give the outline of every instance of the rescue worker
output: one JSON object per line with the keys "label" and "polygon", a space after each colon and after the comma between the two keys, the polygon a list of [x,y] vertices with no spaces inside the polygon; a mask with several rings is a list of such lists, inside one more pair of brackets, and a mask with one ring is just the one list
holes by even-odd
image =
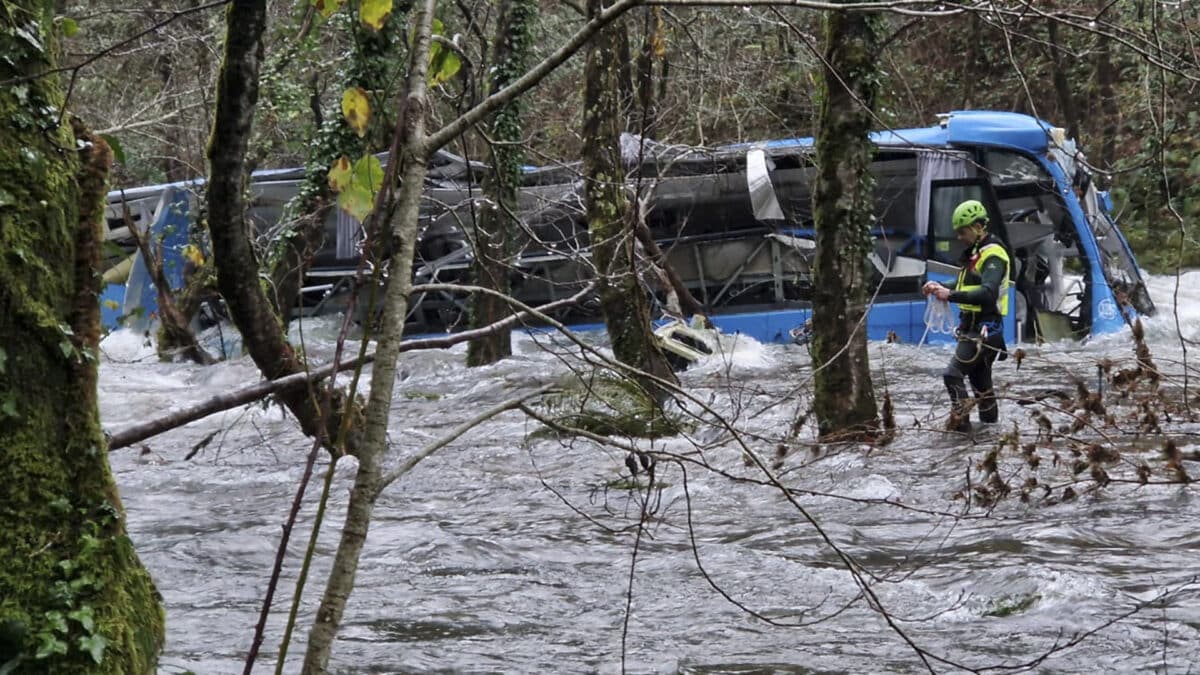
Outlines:
{"label": "rescue worker", "polygon": [[956,237],[967,247],[959,261],[960,271],[954,291],[933,280],[923,286],[923,294],[960,305],[960,319],[956,334],[958,340],[955,352],[943,374],[952,405],[949,429],[967,433],[971,428],[969,417],[970,406],[964,379],[969,380],[975,395],[980,421],[994,424],[998,419],[998,405],[993,391],[992,368],[995,359],[1007,357],[1002,323],[1009,310],[1009,286],[1011,282],[1011,260],[1008,252],[998,238],[988,231],[988,212],[979,200],[967,200],[958,205],[953,212],[952,222]]}

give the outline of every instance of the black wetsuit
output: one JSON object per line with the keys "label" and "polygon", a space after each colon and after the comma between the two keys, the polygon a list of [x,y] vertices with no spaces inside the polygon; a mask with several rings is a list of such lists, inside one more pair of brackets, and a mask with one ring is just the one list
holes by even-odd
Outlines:
{"label": "black wetsuit", "polygon": [[[992,366],[997,357],[1007,353],[1003,334],[1003,317],[999,305],[1002,292],[1006,292],[1010,265],[1003,257],[995,255],[987,256],[979,266],[980,250],[992,244],[1003,245],[993,234],[988,234],[965,252],[959,262],[963,272],[955,289],[948,298],[949,302],[978,306],[979,312],[960,307],[960,322],[957,330],[958,340],[955,352],[943,374],[944,380],[954,408],[952,426],[958,430],[968,430],[970,426],[966,406],[968,396],[964,379],[969,381],[977,399],[980,422],[995,423],[998,419],[998,408],[993,389]],[[964,287],[975,287],[968,290],[959,290]]]}

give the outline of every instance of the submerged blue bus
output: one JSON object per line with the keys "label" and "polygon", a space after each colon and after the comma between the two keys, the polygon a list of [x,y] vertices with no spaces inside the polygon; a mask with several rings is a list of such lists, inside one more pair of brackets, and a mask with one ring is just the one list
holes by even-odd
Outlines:
{"label": "submerged blue bus", "polygon": [[[978,199],[987,207],[994,232],[1008,245],[1014,263],[1009,312],[1004,327],[1007,342],[1077,338],[1119,330],[1132,316],[1153,314],[1154,308],[1133,254],[1113,218],[1108,194],[1100,190],[1085,156],[1063,130],[1032,116],[1008,112],[959,111],[940,116],[937,125],[873,133],[874,249],[865,261],[874,285],[867,323],[868,338],[936,342],[952,337],[926,330],[926,301],[919,289],[929,279],[953,282],[961,249],[951,227],[951,211],[964,199]],[[668,145],[626,136],[621,147],[641,218],[663,255],[646,267],[669,266],[719,330],[744,334],[764,342],[785,342],[811,315],[811,265],[814,253],[811,186],[815,175],[813,139],[804,138],[706,148]],[[527,168],[518,204],[520,226],[510,264],[513,294],[525,303],[535,305],[573,295],[593,278],[578,163]],[[468,283],[473,253],[470,233],[475,216],[488,205],[479,186],[487,167],[443,152],[433,162],[425,192],[414,282]],[[182,273],[189,215],[196,208],[195,184],[172,184],[111,193],[109,199],[110,240],[125,241],[130,225],[166,235],[165,255]],[[327,312],[341,306],[330,298],[346,287],[359,255],[357,222],[338,212],[326,221],[327,242],[309,270],[301,309]],[[257,172],[252,176],[250,218],[265,239],[278,231],[303,176],[300,169]],[[408,319],[408,333],[446,332],[465,324],[466,295],[444,292],[414,295]],[[106,289],[104,319],[111,328],[124,316],[152,317],[155,294],[134,254],[132,272]],[[598,303],[585,301],[557,311],[556,318],[575,326],[599,323]],[[672,313],[671,289],[648,271],[646,288],[666,315]]]}

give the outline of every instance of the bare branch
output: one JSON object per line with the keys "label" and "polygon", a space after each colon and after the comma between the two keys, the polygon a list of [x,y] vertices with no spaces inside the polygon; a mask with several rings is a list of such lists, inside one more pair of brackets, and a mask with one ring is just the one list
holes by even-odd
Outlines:
{"label": "bare branch", "polygon": [[380,490],[386,489],[392,483],[413,469],[417,464],[480,424],[504,412],[523,407],[528,400],[555,390],[559,385],[546,385],[536,390],[505,401],[471,418],[457,426],[448,433],[435,441],[427,445],[400,465],[384,475],[380,483]]}

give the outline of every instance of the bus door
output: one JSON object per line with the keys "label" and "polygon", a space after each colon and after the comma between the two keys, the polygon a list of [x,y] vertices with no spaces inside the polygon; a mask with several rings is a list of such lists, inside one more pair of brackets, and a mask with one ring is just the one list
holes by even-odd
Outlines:
{"label": "bus door", "polygon": [[[925,280],[937,281],[950,288],[954,288],[960,268],[959,261],[965,247],[956,237],[952,222],[953,211],[963,201],[974,199],[982,202],[988,213],[990,231],[998,236],[1011,253],[1011,248],[995,194],[989,182],[983,178],[948,179],[931,181],[929,223],[926,245],[927,264]],[[1014,343],[1017,332],[1015,322],[1016,307],[1013,289],[1010,285],[1009,312],[1004,321],[1004,334],[1007,342]]]}

